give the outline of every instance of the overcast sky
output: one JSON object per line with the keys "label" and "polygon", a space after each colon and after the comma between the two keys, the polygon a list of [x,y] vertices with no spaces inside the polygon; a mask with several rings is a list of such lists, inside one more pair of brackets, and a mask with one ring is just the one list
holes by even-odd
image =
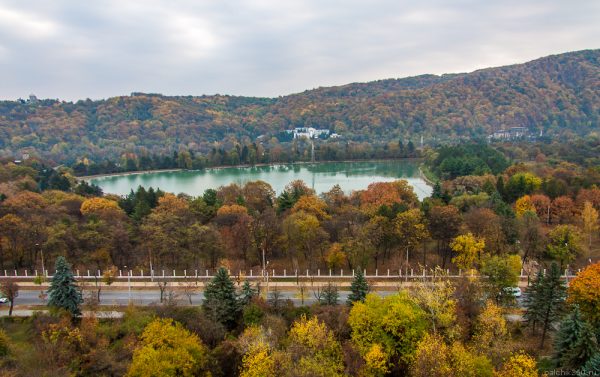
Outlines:
{"label": "overcast sky", "polygon": [[39,97],[72,100],[89,98],[96,99],[129,94],[134,91],[177,95],[225,94],[259,96],[279,96],[317,87],[429,73],[465,72],[481,68],[523,62],[551,54],[600,47],[600,0],[514,0],[506,1],[484,0],[388,0],[271,0],[188,0],[105,0],[86,1],[76,0],[0,0],[0,99],[14,99],[34,93]]}

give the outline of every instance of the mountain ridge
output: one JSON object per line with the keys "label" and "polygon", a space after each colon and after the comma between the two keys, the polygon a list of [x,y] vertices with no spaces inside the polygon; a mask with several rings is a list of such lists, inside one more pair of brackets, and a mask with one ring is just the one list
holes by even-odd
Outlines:
{"label": "mountain ridge", "polygon": [[5,157],[31,153],[59,162],[71,162],[83,158],[118,158],[125,153],[140,154],[165,154],[180,150],[205,152],[212,148],[252,142],[260,135],[273,136],[285,129],[307,126],[330,129],[342,135],[344,141],[363,142],[388,142],[392,140],[416,140],[422,136],[428,142],[483,138],[492,131],[507,127],[525,127],[534,132],[541,130],[550,135],[586,134],[597,129],[600,116],[600,50],[594,49],[551,55],[524,63],[481,69],[468,73],[437,75],[427,74],[409,77],[318,88],[275,98],[220,95],[186,96],[169,96],[139,93],[92,101],[63,102],[55,100],[0,101],[0,155]]}

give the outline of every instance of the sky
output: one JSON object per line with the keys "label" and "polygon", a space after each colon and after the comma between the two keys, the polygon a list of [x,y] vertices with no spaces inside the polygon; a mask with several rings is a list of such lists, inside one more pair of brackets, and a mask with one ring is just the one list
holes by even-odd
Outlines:
{"label": "sky", "polygon": [[221,94],[276,97],[318,87],[418,75],[469,72],[481,68],[526,62],[546,55],[600,47],[600,1],[594,0],[337,0],[211,0],[93,0],[0,0],[0,99],[26,98],[31,92],[41,98],[58,98],[63,100],[98,99],[139,92],[185,95]]}

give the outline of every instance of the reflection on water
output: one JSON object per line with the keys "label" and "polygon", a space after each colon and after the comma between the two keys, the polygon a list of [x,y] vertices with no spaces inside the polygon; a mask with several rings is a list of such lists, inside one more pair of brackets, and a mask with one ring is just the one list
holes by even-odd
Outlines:
{"label": "reflection on water", "polygon": [[164,191],[178,193],[182,192],[194,196],[202,194],[207,188],[215,188],[232,183],[243,184],[250,181],[261,180],[268,182],[279,195],[287,184],[293,180],[300,179],[314,188],[318,194],[330,190],[333,185],[339,184],[346,193],[356,190],[365,189],[370,183],[406,179],[413,187],[420,200],[430,195],[432,189],[419,176],[418,164],[413,161],[362,161],[360,162],[339,162],[327,163],[260,166],[237,168],[238,167],[187,171],[144,173],[94,178],[89,181],[103,188],[104,192],[124,195],[139,186],[159,188]]}

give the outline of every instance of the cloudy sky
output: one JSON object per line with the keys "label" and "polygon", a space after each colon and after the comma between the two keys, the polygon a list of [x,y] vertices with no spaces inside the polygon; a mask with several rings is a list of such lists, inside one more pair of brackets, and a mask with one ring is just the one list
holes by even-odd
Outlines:
{"label": "cloudy sky", "polygon": [[74,0],[0,0],[0,99],[14,99],[34,93],[39,97],[72,100],[88,98],[96,99],[128,94],[134,91],[187,95],[220,94],[263,96],[279,96],[317,87],[428,73],[466,72],[480,68],[528,61],[546,55],[576,50],[600,47],[600,1],[592,0],[412,0],[237,0],[145,0],[141,1],[115,0],[78,1]]}

